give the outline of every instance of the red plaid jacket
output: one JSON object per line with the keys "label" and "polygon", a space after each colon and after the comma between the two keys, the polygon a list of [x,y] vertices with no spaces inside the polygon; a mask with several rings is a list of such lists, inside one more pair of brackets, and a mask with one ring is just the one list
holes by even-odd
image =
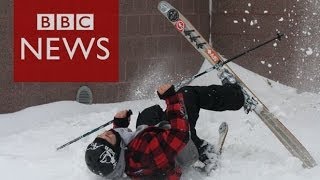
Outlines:
{"label": "red plaid jacket", "polygon": [[152,126],[147,128],[138,134],[129,144],[126,153],[126,174],[133,179],[142,179],[162,176],[163,178],[172,180],[176,179],[180,179],[181,173],[181,168],[176,167],[175,160],[177,153],[183,149],[189,140],[189,125],[183,100],[183,95],[180,93],[166,99],[168,120],[171,125],[171,129],[167,129],[167,130]]}

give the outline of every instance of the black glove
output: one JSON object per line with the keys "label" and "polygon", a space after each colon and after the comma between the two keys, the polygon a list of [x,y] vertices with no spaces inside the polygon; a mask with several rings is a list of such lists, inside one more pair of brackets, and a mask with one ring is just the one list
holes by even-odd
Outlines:
{"label": "black glove", "polygon": [[139,113],[136,124],[136,128],[140,125],[144,125],[153,126],[157,124],[162,121],[166,120],[166,116],[162,109],[159,105],[156,105],[149,107],[145,109],[140,113]]}
{"label": "black glove", "polygon": [[124,128],[128,127],[130,122],[129,119],[132,114],[132,111],[130,110],[128,110],[126,116],[127,117],[122,118],[118,118],[114,117],[113,124],[115,128]]}
{"label": "black glove", "polygon": [[171,96],[175,95],[175,92],[176,94],[173,84],[168,90],[164,92],[164,94],[160,95],[162,94],[159,94],[158,90],[157,93],[160,99],[165,99]]}

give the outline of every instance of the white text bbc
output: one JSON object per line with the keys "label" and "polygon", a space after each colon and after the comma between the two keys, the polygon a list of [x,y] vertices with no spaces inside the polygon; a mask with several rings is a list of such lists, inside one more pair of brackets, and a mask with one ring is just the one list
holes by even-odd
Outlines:
{"label": "white text bbc", "polygon": [[94,14],[37,14],[37,30],[94,30]]}

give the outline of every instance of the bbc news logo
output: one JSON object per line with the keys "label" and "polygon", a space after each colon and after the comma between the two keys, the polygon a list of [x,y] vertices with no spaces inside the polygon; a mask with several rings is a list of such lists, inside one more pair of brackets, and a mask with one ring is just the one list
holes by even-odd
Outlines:
{"label": "bbc news logo", "polygon": [[[68,59],[72,60],[77,49],[79,46],[85,60],[87,60],[93,46],[95,42],[97,47],[103,51],[104,55],[97,54],[97,59],[102,60],[107,60],[110,54],[110,53],[107,47],[103,45],[103,42],[108,43],[109,39],[105,37],[102,37],[96,40],[96,38],[91,38],[89,44],[86,48],[81,38],[77,37],[73,46],[69,43],[67,38],[51,37],[47,37],[45,42],[43,42],[44,38],[38,38],[38,48],[36,49],[32,46],[26,38],[21,38],[21,60],[26,60],[26,51],[30,50],[29,51],[39,60],[43,59],[42,47],[42,43],[44,43],[46,48],[46,54],[45,59],[50,60],[62,60],[58,55],[54,56],[50,53],[53,51],[57,51],[60,50],[59,47],[51,45],[55,42],[62,41],[64,47],[68,54]],[[94,14],[37,14],[37,30],[50,30],[54,31],[57,30],[68,30],[72,31],[77,30],[94,30]]]}
{"label": "bbc news logo", "polygon": [[91,1],[75,0],[62,1],[48,0],[19,0],[15,0],[14,7],[14,80],[18,82],[114,82],[118,81],[119,42],[118,35],[118,0],[113,0],[108,1],[102,0]]}
{"label": "bbc news logo", "polygon": [[94,30],[94,14],[37,14],[37,30],[87,30]]}

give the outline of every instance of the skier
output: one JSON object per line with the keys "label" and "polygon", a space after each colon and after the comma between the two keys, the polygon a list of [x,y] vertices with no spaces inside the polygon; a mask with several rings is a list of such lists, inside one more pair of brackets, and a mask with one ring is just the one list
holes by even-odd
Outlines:
{"label": "skier", "polygon": [[[113,129],[107,131],[100,135],[87,147],[85,157],[86,163],[89,169],[96,174],[110,179],[122,177],[125,172],[131,178],[155,179],[153,178],[174,179],[178,179],[181,175],[181,167],[192,165],[197,158],[206,165],[210,166],[214,163],[210,156],[215,153],[213,145],[198,137],[195,128],[199,114],[200,108],[216,111],[237,110],[243,106],[245,101],[245,96],[240,86],[236,84],[236,80],[231,73],[224,69],[219,71],[218,76],[222,81],[222,85],[200,86],[186,86],[175,92],[174,87],[168,84],[160,86],[157,92],[160,98],[166,100],[167,108],[165,112],[157,105],[147,108],[138,115],[137,124],[135,133],[128,128],[130,121],[131,110],[120,111],[115,116]],[[192,141],[188,141],[190,136]]]}

